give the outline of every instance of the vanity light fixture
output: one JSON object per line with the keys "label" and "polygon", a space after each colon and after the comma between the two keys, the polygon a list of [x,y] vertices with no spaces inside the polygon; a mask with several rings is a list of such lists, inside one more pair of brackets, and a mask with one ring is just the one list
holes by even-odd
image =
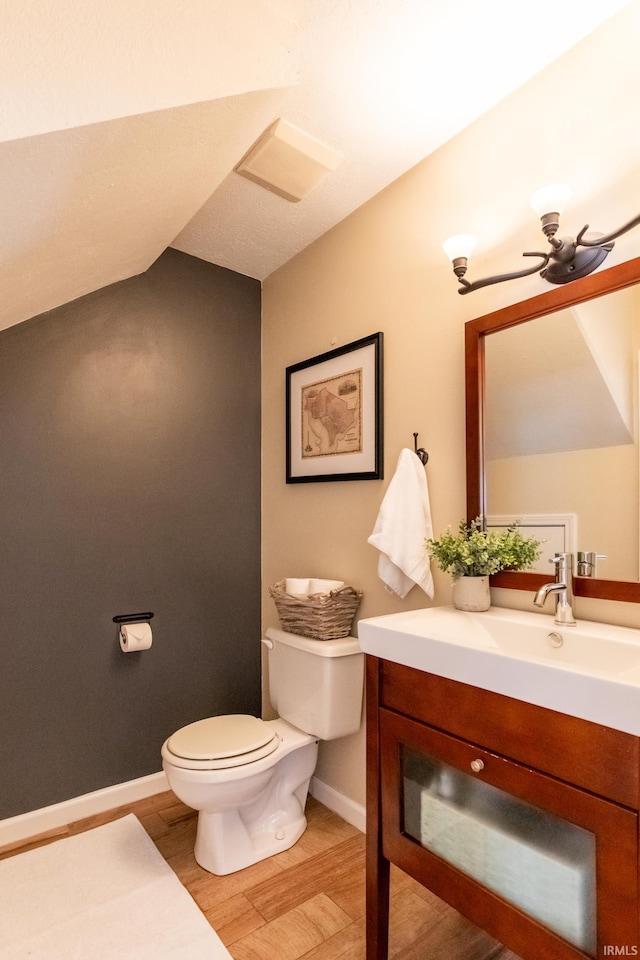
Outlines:
{"label": "vanity light fixture", "polygon": [[550,283],[563,284],[586,276],[592,272],[603,262],[614,245],[613,241],[640,223],[640,214],[619,229],[605,236],[586,233],[590,227],[586,224],[576,237],[557,237],[560,215],[569,196],[568,188],[561,185],[554,185],[537,190],[530,199],[531,205],[540,218],[542,230],[552,248],[547,252],[525,252],[522,256],[541,258],[541,262],[520,271],[489,277],[472,282],[465,279],[469,259],[477,241],[472,235],[455,235],[444,242],[443,247],[452,264],[454,272],[462,285],[457,291],[462,295],[485,286],[538,273]]}

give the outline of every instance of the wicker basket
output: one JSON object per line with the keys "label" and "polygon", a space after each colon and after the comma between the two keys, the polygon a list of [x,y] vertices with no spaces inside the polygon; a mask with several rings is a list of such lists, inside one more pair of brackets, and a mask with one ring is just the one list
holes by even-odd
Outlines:
{"label": "wicker basket", "polygon": [[274,600],[283,630],[317,640],[327,640],[347,637],[350,633],[353,620],[363,594],[348,585],[325,594],[316,594],[306,598],[292,597],[285,592],[283,580],[268,588]]}

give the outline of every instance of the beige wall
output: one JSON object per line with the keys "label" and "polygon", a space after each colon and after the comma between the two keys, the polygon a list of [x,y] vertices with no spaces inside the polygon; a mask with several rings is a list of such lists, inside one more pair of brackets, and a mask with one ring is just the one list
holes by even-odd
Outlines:
{"label": "beige wall", "polygon": [[[588,217],[593,229],[608,232],[630,219],[640,208],[636,181],[640,156],[640,125],[634,122],[640,65],[632,40],[640,34],[640,13],[636,7],[617,16],[597,33],[389,187],[265,281],[263,295],[263,625],[277,624],[277,615],[266,586],[287,575],[341,578],[364,591],[360,618],[429,605],[429,600],[415,587],[404,602],[386,593],[376,575],[377,552],[366,543],[402,446],[412,446],[414,430],[431,456],[427,469],[435,534],[465,515],[465,447],[463,325],[468,320],[550,288],[537,276],[495,286],[461,297],[440,245],[448,235],[467,230],[481,240],[470,277],[521,268],[520,251],[546,247],[527,200],[535,188],[550,182],[568,182],[574,197],[563,219],[564,232],[576,234]],[[385,480],[285,485],[285,367],[379,330],[384,332]],[[358,803],[364,802],[363,738],[359,735],[343,743],[322,744],[317,777]],[[609,264],[640,255],[640,230],[617,242]],[[599,610],[602,618],[631,617],[640,626],[640,609],[610,604]],[[450,602],[450,581],[437,570],[435,604]],[[495,602],[528,606],[529,597],[512,591],[495,591]],[[599,607],[579,609],[580,616],[593,616]],[[584,78],[598,76],[588,93]]]}

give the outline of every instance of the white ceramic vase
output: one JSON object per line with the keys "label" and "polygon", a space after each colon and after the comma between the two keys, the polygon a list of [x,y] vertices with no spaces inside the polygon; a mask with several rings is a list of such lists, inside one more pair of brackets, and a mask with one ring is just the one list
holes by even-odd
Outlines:
{"label": "white ceramic vase", "polygon": [[489,580],[489,576],[470,576],[456,578],[453,583],[452,597],[453,603],[456,609],[473,612],[479,612],[488,610],[491,602]]}

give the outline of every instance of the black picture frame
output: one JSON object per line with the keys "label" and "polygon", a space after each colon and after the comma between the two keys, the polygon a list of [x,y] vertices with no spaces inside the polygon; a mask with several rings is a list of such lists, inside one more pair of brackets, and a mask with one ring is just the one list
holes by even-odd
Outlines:
{"label": "black picture frame", "polygon": [[294,483],[383,479],[383,332],[378,332],[348,344],[286,368],[286,483]]}

